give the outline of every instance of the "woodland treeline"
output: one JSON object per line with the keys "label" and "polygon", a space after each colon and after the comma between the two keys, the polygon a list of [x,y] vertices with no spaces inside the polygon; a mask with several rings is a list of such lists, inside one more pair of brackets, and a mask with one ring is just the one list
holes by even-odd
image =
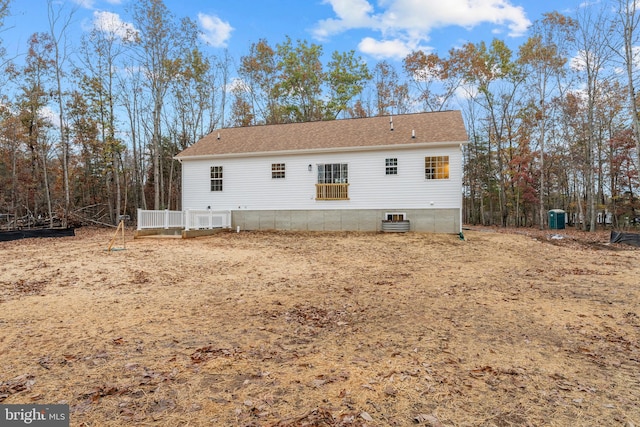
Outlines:
{"label": "woodland treeline", "polygon": [[[383,60],[369,66],[354,51],[325,53],[321,45],[288,38],[275,45],[266,40],[256,40],[239,59],[220,49],[216,55],[200,40],[196,23],[189,18],[179,18],[160,0],[135,1],[129,15],[109,26],[95,26],[78,40],[71,40],[68,33],[75,13],[50,0],[48,6],[49,27],[33,33],[19,59],[0,51],[0,226],[7,227],[88,223],[116,224],[123,213],[135,218],[136,209],[180,209],[180,165],[173,156],[216,128],[460,109],[464,114],[470,139],[464,155],[464,222],[474,224],[513,226],[545,226],[548,209],[564,209],[571,223],[588,231],[605,222],[620,228],[640,219],[638,168],[640,164],[637,82],[638,71],[639,19],[635,2],[616,0],[581,8],[571,16],[551,11],[535,23],[516,50],[500,39],[462,45],[447,52],[412,52],[398,64]],[[11,11],[11,0],[0,0],[0,34],[12,31],[2,24]]]}

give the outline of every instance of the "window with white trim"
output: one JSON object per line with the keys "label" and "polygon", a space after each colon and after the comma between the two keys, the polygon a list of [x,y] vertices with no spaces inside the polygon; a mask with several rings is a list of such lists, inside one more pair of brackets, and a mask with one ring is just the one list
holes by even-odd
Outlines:
{"label": "window with white trim", "polygon": [[395,212],[391,213],[385,213],[385,220],[388,221],[404,221],[406,217],[406,213],[400,213]]}
{"label": "window with white trim", "polygon": [[317,164],[318,176],[318,184],[343,184],[348,183],[348,164],[344,163],[339,163],[335,164]]}
{"label": "window with white trim", "polygon": [[385,161],[385,174],[388,175],[397,175],[398,173],[398,159],[396,158],[386,158]]}
{"label": "window with white trim", "polygon": [[316,200],[349,200],[348,191],[348,164],[344,163],[338,163],[334,164],[318,164],[317,168],[318,171],[316,189]]}
{"label": "window with white trim", "polygon": [[430,157],[425,157],[425,179],[431,180],[434,179],[449,179],[449,156],[432,156]]}
{"label": "window with white trim", "polygon": [[210,177],[211,181],[210,188],[211,191],[223,191],[223,166],[211,166],[210,171]]}
{"label": "window with white trim", "polygon": [[271,169],[272,179],[284,179],[285,177],[285,163],[274,163],[271,165]]}

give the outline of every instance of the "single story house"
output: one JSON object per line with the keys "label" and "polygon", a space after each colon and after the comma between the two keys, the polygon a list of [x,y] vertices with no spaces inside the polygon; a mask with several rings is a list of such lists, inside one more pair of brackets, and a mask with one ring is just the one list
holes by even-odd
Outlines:
{"label": "single story house", "polygon": [[197,209],[231,210],[232,229],[255,230],[370,231],[380,231],[384,221],[409,220],[410,231],[427,232],[460,233],[462,224],[462,150],[468,139],[461,113],[457,110],[401,115],[218,129],[175,156],[182,164],[182,210]]}

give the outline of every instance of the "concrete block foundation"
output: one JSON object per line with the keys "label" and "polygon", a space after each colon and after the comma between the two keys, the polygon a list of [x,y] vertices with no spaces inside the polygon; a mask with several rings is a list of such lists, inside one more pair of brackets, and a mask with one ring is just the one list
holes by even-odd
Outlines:
{"label": "concrete block foundation", "polygon": [[411,231],[419,232],[446,233],[458,234],[461,229],[459,209],[410,209],[392,208],[383,210],[379,209],[327,210],[284,210],[280,211],[270,210],[261,211],[255,210],[238,210],[232,212],[232,226],[234,230],[239,226],[241,230],[271,230],[294,231],[357,231],[372,232],[381,231],[383,218],[385,220],[385,214],[390,212],[406,214],[405,218],[410,220]]}

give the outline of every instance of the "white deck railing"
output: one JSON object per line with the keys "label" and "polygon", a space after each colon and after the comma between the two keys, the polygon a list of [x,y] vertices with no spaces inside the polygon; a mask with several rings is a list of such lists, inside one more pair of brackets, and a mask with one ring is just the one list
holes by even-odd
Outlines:
{"label": "white deck railing", "polygon": [[138,209],[137,226],[137,230],[148,229],[184,228],[185,230],[200,229],[227,228],[231,228],[231,211],[197,210],[174,211],[166,210],[146,210]]}
{"label": "white deck railing", "polygon": [[146,210],[138,209],[137,220],[137,226],[138,230],[147,229],[157,229],[180,228],[184,228],[184,216],[183,211],[157,210]]}
{"label": "white deck railing", "polygon": [[196,229],[231,228],[231,211],[198,210],[185,210],[185,230]]}

